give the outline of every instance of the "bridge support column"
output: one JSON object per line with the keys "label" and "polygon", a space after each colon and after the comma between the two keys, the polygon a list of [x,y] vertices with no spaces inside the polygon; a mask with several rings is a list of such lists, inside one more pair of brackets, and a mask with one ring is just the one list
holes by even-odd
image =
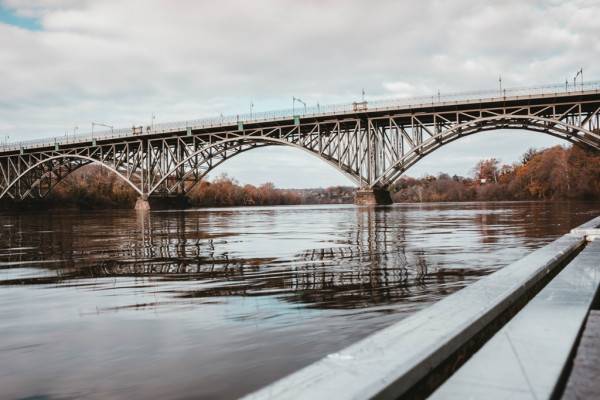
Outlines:
{"label": "bridge support column", "polygon": [[146,210],[150,210],[150,205],[148,200],[146,196],[144,196],[138,198],[135,205],[135,210],[139,210],[143,211]]}
{"label": "bridge support column", "polygon": [[386,189],[378,188],[365,189],[361,188],[362,189],[358,189],[355,195],[355,205],[366,205],[370,206],[379,205],[388,205],[393,204],[390,192]]}

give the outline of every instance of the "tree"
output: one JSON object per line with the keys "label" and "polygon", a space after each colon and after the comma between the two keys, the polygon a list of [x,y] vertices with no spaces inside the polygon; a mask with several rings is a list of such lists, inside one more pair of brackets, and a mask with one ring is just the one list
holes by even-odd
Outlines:
{"label": "tree", "polygon": [[477,163],[476,167],[474,169],[474,174],[477,180],[488,183],[491,182],[497,183],[498,177],[498,169],[499,161],[493,157],[489,159],[483,160]]}
{"label": "tree", "polygon": [[525,165],[539,153],[538,150],[537,150],[533,148],[529,148],[523,155],[521,158],[521,164]]}

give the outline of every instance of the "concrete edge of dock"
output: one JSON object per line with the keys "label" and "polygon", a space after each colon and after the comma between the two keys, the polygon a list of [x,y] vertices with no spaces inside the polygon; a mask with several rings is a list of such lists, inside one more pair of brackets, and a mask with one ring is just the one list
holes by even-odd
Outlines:
{"label": "concrete edge of dock", "polygon": [[528,301],[527,295],[538,290],[590,241],[599,236],[600,217],[597,217],[521,259],[491,274],[419,312],[365,338],[338,352],[332,354],[245,397],[247,399],[298,399],[302,398],[319,399],[393,399],[405,396],[417,386],[421,385],[428,376],[433,375],[451,358],[475,341],[482,340],[477,338],[512,308],[522,307],[519,302]]}

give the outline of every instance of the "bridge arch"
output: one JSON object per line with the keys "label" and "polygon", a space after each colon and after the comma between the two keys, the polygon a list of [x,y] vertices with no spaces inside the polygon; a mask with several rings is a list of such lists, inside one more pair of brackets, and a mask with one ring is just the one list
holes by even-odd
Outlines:
{"label": "bridge arch", "polygon": [[[219,149],[217,155],[230,150],[231,154],[205,170],[198,180],[194,182],[190,189],[203,177],[227,160],[240,154],[258,147],[277,146],[285,146],[299,149],[328,164],[340,172],[353,182],[360,186],[360,179],[357,173],[349,168],[342,165],[332,158],[327,157],[312,150],[295,143],[282,139],[271,137],[263,137],[246,136],[222,140],[211,144],[185,157],[179,162],[167,173],[149,188],[147,195],[149,196],[158,190],[161,185],[168,179],[174,175],[178,169],[195,157],[214,148]],[[179,180],[185,179],[195,172],[189,169]],[[229,144],[233,145],[228,148]]]}
{"label": "bridge arch", "polygon": [[387,188],[398,180],[402,174],[419,161],[436,150],[451,142],[478,133],[496,130],[523,130],[545,134],[562,139],[574,144],[600,151],[600,136],[596,133],[581,127],[563,121],[531,115],[522,115],[504,114],[491,117],[483,117],[460,124],[455,125],[431,137],[412,148],[395,163],[384,171],[382,175],[375,181],[372,187],[378,187]]}
{"label": "bridge arch", "polygon": [[[30,166],[24,171],[13,179],[2,191],[0,194],[0,199],[9,193],[10,189],[26,176],[47,163],[57,160],[64,160],[75,159],[87,161],[85,165],[94,164],[102,167],[117,175],[136,191],[142,197],[142,190],[138,187],[133,182],[114,167],[94,158],[82,155],[70,154],[63,154],[61,155],[57,155],[45,158]],[[27,190],[23,196],[24,197],[34,189],[39,184],[46,174],[53,171],[48,171],[41,175]],[[82,165],[70,171],[70,173],[62,177],[63,179],[82,166]]]}
{"label": "bridge arch", "polygon": [[541,133],[563,139],[578,145],[600,150],[600,101],[595,111],[571,113],[578,105],[558,110],[551,106],[500,108],[467,112],[451,111],[424,113],[404,113],[372,116],[368,118],[349,117],[338,121],[312,121],[272,127],[263,127],[213,132],[192,132],[189,128],[182,132],[171,132],[162,137],[131,137],[119,142],[114,141],[78,147],[47,149],[3,156],[0,160],[0,198],[7,196],[20,199],[47,195],[58,182],[83,165],[94,163],[114,173],[126,182],[143,198],[153,195],[166,195],[185,192],[190,189],[208,173],[230,158],[254,148],[269,146],[287,146],[301,150],[329,164],[359,186],[362,192],[383,192],[415,163],[448,143],[476,133],[500,129],[524,130]]}

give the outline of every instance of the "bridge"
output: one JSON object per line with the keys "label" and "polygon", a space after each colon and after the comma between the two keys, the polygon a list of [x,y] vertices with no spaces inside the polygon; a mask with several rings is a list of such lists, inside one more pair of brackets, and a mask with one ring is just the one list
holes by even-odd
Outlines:
{"label": "bridge", "polygon": [[0,147],[0,197],[20,201],[44,197],[68,175],[83,166],[93,163],[100,165],[116,174],[131,186],[140,196],[136,208],[148,208],[149,197],[166,197],[183,195],[210,172],[232,157],[256,148],[268,146],[290,146],[307,152],[337,169],[357,185],[356,204],[391,204],[389,188],[405,172],[422,158],[449,143],[472,134],[499,129],[525,130],[547,134],[590,149],[600,150],[600,81],[572,85],[566,84],[442,95],[407,99],[366,102],[259,113],[160,124],[53,138],[7,143]]}

